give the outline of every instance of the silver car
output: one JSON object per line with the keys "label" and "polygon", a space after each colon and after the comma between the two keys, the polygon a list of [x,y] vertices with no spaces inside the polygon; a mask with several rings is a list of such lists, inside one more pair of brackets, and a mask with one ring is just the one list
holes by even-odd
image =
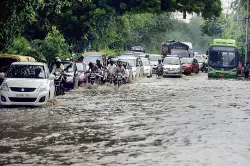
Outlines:
{"label": "silver car", "polygon": [[162,56],[157,54],[149,54],[145,57],[149,59],[152,70],[152,74],[157,74],[157,70],[158,60],[161,60],[162,58]]}
{"label": "silver car", "polygon": [[182,71],[180,58],[178,57],[165,57],[163,63],[163,76],[176,76],[181,77]]}

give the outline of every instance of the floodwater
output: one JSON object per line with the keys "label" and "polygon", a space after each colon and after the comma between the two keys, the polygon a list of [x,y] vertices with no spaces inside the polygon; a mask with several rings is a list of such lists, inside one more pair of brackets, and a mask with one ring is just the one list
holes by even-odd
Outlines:
{"label": "floodwater", "polygon": [[112,86],[93,87],[89,86],[72,91],[57,99],[56,105],[39,108],[0,108],[0,165],[74,165],[95,166],[132,165],[145,166],[150,165],[167,166],[250,166],[250,82],[242,80],[208,80],[205,74],[199,74],[180,78],[147,78],[139,80],[132,84],[123,86],[119,89]]}

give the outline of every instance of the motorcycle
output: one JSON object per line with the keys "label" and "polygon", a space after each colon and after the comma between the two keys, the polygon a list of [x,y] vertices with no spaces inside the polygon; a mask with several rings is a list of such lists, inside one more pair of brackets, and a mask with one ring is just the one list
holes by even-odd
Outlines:
{"label": "motorcycle", "polygon": [[158,67],[157,70],[157,76],[159,77],[163,75],[163,68],[162,67]]}
{"label": "motorcycle", "polygon": [[122,73],[118,73],[116,77],[116,83],[118,86],[119,88],[121,86],[123,82],[123,78]]}
{"label": "motorcycle", "polygon": [[63,75],[59,72],[56,72],[55,75],[55,81],[54,79],[55,85],[55,90],[56,96],[61,95],[65,94],[64,93],[63,79]]}
{"label": "motorcycle", "polygon": [[89,80],[90,78],[89,82],[93,85],[95,82],[96,78],[96,74],[93,72],[90,73],[90,77]]}
{"label": "motorcycle", "polygon": [[202,72],[206,72],[207,74],[208,70],[208,65],[204,64],[203,65],[201,69]]}

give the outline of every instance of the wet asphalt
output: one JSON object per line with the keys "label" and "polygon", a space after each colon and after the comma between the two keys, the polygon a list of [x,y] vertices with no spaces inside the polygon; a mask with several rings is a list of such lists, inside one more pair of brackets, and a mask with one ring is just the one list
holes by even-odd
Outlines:
{"label": "wet asphalt", "polygon": [[150,165],[163,166],[250,166],[250,81],[240,80],[209,80],[204,72],[197,75],[185,76],[181,78],[158,78],[154,76],[150,78],[144,78],[119,88],[112,86],[84,86],[76,90],[70,91],[51,102],[46,107],[32,108],[24,107],[0,108],[0,165],[66,165],[101,166],[131,165],[146,166]]}

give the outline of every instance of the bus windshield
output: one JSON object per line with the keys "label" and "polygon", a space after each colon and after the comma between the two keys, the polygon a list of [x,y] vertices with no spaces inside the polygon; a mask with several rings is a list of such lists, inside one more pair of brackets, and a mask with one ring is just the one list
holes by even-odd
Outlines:
{"label": "bus windshield", "polygon": [[236,53],[235,53],[234,49],[225,47],[225,48],[220,47],[220,49],[216,49],[216,47],[214,47],[210,52],[209,60],[209,64],[210,66],[219,67],[234,67],[238,65],[236,57]]}

